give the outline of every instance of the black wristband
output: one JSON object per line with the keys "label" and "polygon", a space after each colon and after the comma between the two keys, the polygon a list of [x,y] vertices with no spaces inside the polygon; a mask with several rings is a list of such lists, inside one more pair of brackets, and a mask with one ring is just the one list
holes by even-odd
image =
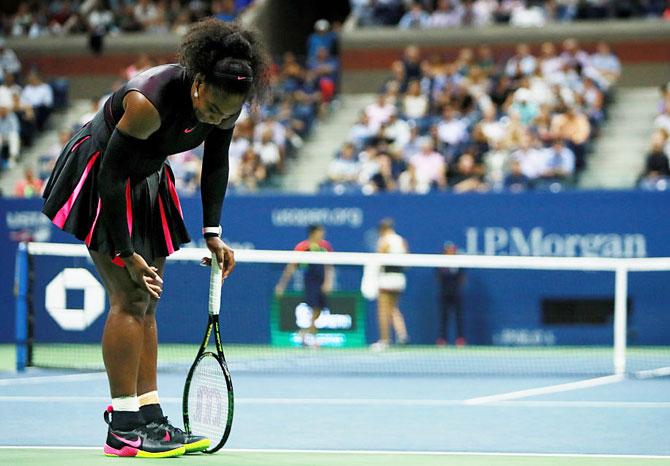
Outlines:
{"label": "black wristband", "polygon": [[216,237],[220,237],[220,235],[216,233],[205,233],[204,232],[203,237],[207,239],[207,238]]}

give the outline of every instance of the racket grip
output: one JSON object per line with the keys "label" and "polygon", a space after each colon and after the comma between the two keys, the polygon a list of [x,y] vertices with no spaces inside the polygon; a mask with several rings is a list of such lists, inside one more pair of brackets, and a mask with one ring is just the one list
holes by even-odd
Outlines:
{"label": "racket grip", "polygon": [[210,315],[218,315],[220,311],[221,299],[222,276],[222,272],[215,254],[212,253],[210,278],[209,297],[209,301],[208,306]]}

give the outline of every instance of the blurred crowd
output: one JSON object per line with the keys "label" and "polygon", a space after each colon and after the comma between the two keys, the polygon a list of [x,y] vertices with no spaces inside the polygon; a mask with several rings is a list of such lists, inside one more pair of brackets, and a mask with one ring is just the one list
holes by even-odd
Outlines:
{"label": "blurred crowd", "polygon": [[[60,80],[44,81],[36,69],[24,69],[16,53],[6,45],[5,40],[0,36],[0,172],[21,163],[22,149],[32,145],[36,136],[47,128],[51,113],[56,109],[66,105],[68,88],[67,81]],[[16,187],[14,194],[21,197],[29,197],[41,192],[41,182],[29,171],[25,180]]]}
{"label": "blurred crowd", "polygon": [[[260,189],[277,187],[278,175],[282,174],[287,160],[297,156],[297,149],[301,147],[318,120],[328,114],[337,96],[340,70],[337,41],[338,37],[327,20],[320,20],[315,23],[314,32],[308,37],[306,57],[301,60],[293,53],[287,52],[271,66],[269,100],[246,105],[236,124],[229,152],[230,169],[229,190],[240,193],[254,192]],[[60,131],[59,140],[39,161],[36,178],[44,180],[48,177],[61,149],[68,140],[73,131],[90,121],[112,92],[120,87],[125,82],[146,69],[160,64],[147,54],[141,54],[134,62],[120,72],[120,77],[113,85],[108,94],[91,100],[90,107],[73,128],[65,128]],[[177,189],[185,196],[196,195],[199,191],[203,149],[202,145],[192,150],[173,155],[168,159],[175,174]]]}
{"label": "blurred crowd", "polygon": [[670,164],[669,160],[670,150],[670,81],[660,88],[660,98],[657,107],[657,115],[653,123],[653,130],[649,152],[647,153],[643,171],[640,175],[638,182],[638,187],[649,190],[666,190],[670,189]]}
{"label": "blurred crowd", "polygon": [[588,20],[659,17],[670,20],[670,2],[663,0],[350,0],[355,20],[359,26],[397,26],[401,28],[443,28],[465,26],[484,26],[494,24],[508,24],[521,27],[539,27],[551,22],[566,22],[578,20]]}
{"label": "blurred crowd", "polygon": [[453,61],[438,53],[424,56],[416,45],[407,47],[402,58],[392,64],[390,74],[375,100],[362,111],[346,142],[331,163],[323,190],[336,193],[359,192],[369,193],[394,191],[418,193],[440,190],[459,192],[540,189],[556,191],[570,186],[586,165],[591,144],[607,116],[607,106],[621,71],[620,61],[606,43],[599,43],[593,53],[582,49],[575,39],[567,39],[559,46],[546,42],[536,50],[525,44],[519,44],[513,54],[505,58],[495,55],[489,46],[461,49]]}
{"label": "blurred crowd", "polygon": [[47,1],[28,0],[20,2],[14,13],[5,14],[0,17],[0,35],[37,37],[52,34],[89,33],[92,37],[101,37],[108,33],[139,32],[170,32],[184,34],[190,23],[208,16],[213,16],[222,20],[233,21],[247,8],[252,4],[254,0],[68,0],[51,0]]}

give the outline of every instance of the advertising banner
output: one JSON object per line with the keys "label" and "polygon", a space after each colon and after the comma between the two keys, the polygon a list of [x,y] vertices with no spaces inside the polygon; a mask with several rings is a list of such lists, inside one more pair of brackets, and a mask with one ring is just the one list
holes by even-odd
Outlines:
{"label": "advertising banner", "polygon": [[[291,250],[307,236],[306,228],[313,223],[324,224],[326,237],[336,251],[369,252],[375,249],[378,222],[388,216],[394,219],[397,232],[406,239],[413,253],[440,253],[445,240],[456,244],[461,254],[596,257],[670,257],[670,192],[615,191],[605,192],[574,191],[561,193],[389,195],[363,196],[231,196],[226,199],[222,222],[224,239],[235,249],[268,249]],[[614,273],[466,269],[462,293],[466,338],[474,344],[541,345],[612,344],[611,302],[614,288]],[[38,337],[54,341],[99,341],[108,304],[98,276],[89,258],[34,258],[33,302],[39,321]],[[227,342],[265,344],[282,341],[288,345],[298,329],[279,326],[272,318],[274,288],[284,266],[280,264],[240,264],[224,287],[221,319]],[[13,288],[15,251],[18,240],[77,242],[74,238],[52,226],[40,212],[41,200],[0,200],[0,297],[2,317],[0,342],[13,342],[14,328]],[[207,283],[207,270],[194,264],[172,264],[166,271],[164,294],[157,312],[162,342],[197,342],[205,320],[183,319],[184,313],[204,312],[206,293],[195,291],[194,283]],[[670,345],[670,286],[670,272],[632,273],[629,277],[629,344]],[[433,344],[439,333],[440,294],[436,271],[428,268],[407,268],[407,288],[399,300],[413,344]],[[342,332],[342,344],[372,343],[378,339],[376,303],[354,299],[346,308],[356,310],[353,333]],[[182,199],[183,213],[193,241],[184,247],[204,247],[200,232],[201,207],[199,198]],[[360,292],[361,267],[335,267],[334,291],[352,296]],[[297,309],[287,302],[275,304],[275,309]],[[300,292],[299,283],[292,282],[287,292]],[[346,311],[331,309],[337,316]]]}
{"label": "advertising banner", "polygon": [[276,346],[288,346],[317,345],[323,347],[358,347],[366,345],[365,334],[365,308],[362,298],[359,294],[339,292],[328,295],[327,305],[321,312],[315,323],[317,331],[315,338],[308,332],[312,322],[312,309],[304,302],[302,294],[296,293],[285,294],[280,297],[274,297],[271,315],[271,336],[272,344]]}

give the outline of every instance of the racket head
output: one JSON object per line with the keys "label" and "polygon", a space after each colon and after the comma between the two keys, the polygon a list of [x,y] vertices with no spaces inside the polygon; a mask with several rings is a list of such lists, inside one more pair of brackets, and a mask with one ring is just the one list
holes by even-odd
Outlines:
{"label": "racket head", "polygon": [[232,381],[224,360],[212,352],[204,352],[196,360],[189,373],[186,383],[183,398],[183,404],[184,422],[186,431],[198,435],[204,435],[212,441],[211,446],[203,453],[213,453],[219,450],[226,443],[232,427],[234,407],[234,401]]}

